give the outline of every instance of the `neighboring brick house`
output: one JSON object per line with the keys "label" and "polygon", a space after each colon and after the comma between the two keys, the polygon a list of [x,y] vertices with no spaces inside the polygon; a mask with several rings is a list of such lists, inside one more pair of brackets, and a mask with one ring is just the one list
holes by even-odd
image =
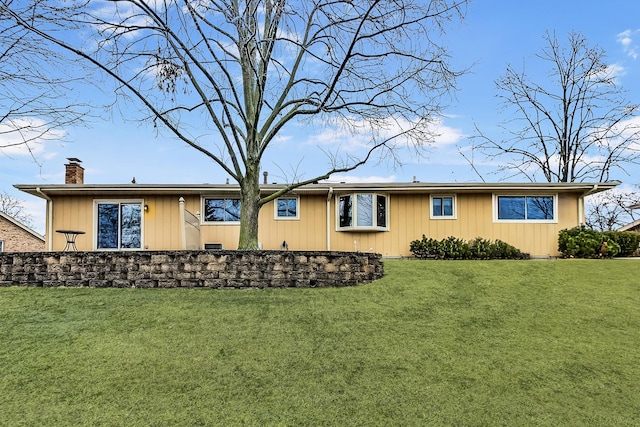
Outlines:
{"label": "neighboring brick house", "polygon": [[44,251],[45,247],[45,238],[28,227],[3,212],[0,212],[0,252],[33,252]]}

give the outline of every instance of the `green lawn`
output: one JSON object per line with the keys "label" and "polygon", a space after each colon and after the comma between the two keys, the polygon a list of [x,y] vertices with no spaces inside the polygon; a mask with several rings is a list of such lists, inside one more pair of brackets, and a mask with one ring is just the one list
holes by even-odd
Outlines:
{"label": "green lawn", "polygon": [[386,278],[371,284],[353,288],[228,291],[149,289],[82,289],[0,288],[0,425],[194,426],[198,425],[367,426],[451,425],[462,426],[639,426],[640,419],[640,260],[478,261],[385,261]]}

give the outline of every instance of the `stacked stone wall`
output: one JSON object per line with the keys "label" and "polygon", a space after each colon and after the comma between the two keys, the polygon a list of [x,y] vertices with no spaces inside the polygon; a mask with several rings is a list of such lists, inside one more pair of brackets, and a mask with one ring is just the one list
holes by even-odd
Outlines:
{"label": "stacked stone wall", "polygon": [[340,252],[256,251],[143,251],[139,252],[48,252],[0,253],[0,286],[89,287],[190,288],[266,288],[352,286],[370,282],[383,277],[383,267],[380,254]]}

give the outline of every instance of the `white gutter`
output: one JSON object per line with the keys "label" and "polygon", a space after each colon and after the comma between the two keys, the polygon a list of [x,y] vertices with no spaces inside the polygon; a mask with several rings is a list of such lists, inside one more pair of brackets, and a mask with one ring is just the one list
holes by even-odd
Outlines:
{"label": "white gutter", "polygon": [[[536,183],[522,184],[500,183],[359,183],[309,184],[296,189],[297,194],[312,193],[325,194],[332,189],[334,193],[341,192],[353,192],[368,191],[398,193],[419,193],[440,191],[445,192],[467,192],[516,191],[586,191],[590,192],[593,185],[598,184],[598,192],[615,187],[621,183],[617,181],[598,183]],[[174,184],[65,184],[63,185],[43,185],[44,191],[55,195],[86,194],[94,195],[98,193],[120,196],[127,194],[143,195],[148,194],[158,195],[195,194],[238,193],[239,185],[223,184],[198,184],[192,185]],[[261,193],[270,193],[283,189],[284,185],[275,184],[261,185]],[[26,185],[13,185],[20,190],[34,195],[36,186]]]}
{"label": "white gutter", "polygon": [[327,192],[326,213],[326,239],[327,245],[326,250],[329,251],[331,250],[330,236],[331,230],[330,231],[330,226],[331,220],[330,222],[331,214],[330,205],[332,196],[333,194],[333,187],[329,187],[328,194]]}
{"label": "white gutter", "polygon": [[46,210],[47,216],[46,221],[45,234],[47,246],[47,251],[52,251],[53,246],[52,242],[53,228],[53,200],[49,196],[42,192],[40,187],[36,187],[36,192],[40,194],[47,201]]}

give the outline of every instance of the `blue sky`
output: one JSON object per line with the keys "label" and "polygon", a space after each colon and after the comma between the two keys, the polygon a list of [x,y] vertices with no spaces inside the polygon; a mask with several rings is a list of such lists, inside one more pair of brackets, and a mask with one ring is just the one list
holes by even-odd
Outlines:
{"label": "blue sky", "polygon": [[[372,163],[343,176],[332,177],[338,181],[408,182],[415,177],[422,182],[459,182],[478,181],[478,177],[458,152],[459,147],[468,145],[475,123],[486,132],[493,133],[503,118],[499,114],[494,81],[503,74],[510,63],[519,69],[524,61],[531,72],[535,73],[533,56],[544,46],[543,37],[546,31],[555,31],[561,42],[571,30],[580,31],[592,45],[597,44],[606,51],[608,63],[616,67],[619,82],[628,92],[627,97],[633,102],[640,103],[640,2],[633,1],[557,0],[516,1],[510,0],[476,0],[471,2],[464,22],[451,22],[444,42],[451,55],[454,68],[470,68],[470,72],[459,80],[455,99],[447,100],[446,116],[440,124],[442,137],[419,158],[407,152],[402,157],[405,166],[397,169],[386,163]],[[22,199],[33,214],[36,231],[44,231],[44,202],[13,189],[12,184],[56,184],[64,182],[64,165],[68,157],[78,157],[84,162],[86,183],[128,183],[135,175],[137,183],[223,183],[228,176],[210,160],[182,143],[165,135],[156,135],[152,127],[128,120],[116,110],[103,120],[93,120],[88,127],[65,129],[64,142],[48,141],[38,148],[39,167],[24,152],[16,151],[0,154],[0,189]],[[316,141],[336,139],[341,137],[318,126],[304,132],[299,129],[286,129],[281,142],[275,145],[263,163],[263,169],[269,171],[270,181],[283,182],[281,170],[288,172],[296,169],[307,178],[319,173],[325,164],[307,150]],[[640,184],[640,168],[629,170],[631,176],[620,174],[614,177],[626,185]],[[486,181],[498,181],[502,177],[490,174],[496,167],[490,164],[476,164]]]}

